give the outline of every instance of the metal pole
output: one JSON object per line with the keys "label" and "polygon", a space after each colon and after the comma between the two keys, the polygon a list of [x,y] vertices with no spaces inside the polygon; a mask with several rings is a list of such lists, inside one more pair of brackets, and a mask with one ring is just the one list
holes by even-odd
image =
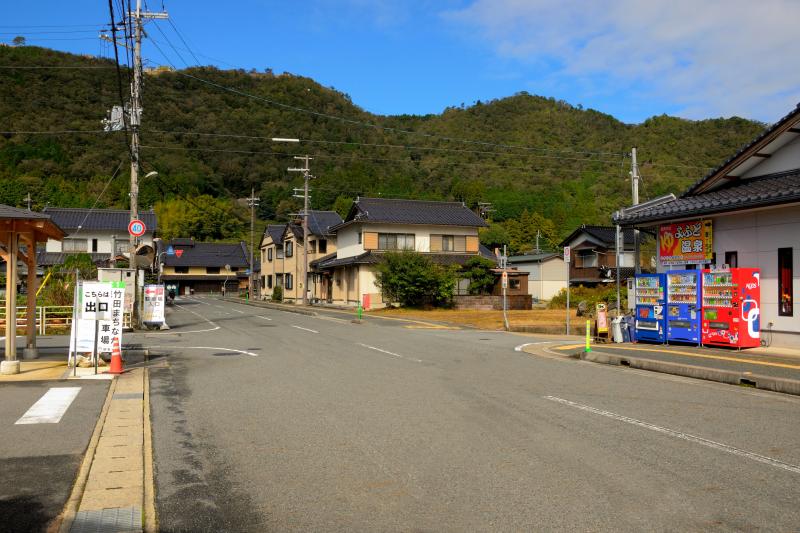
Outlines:
{"label": "metal pole", "polygon": [[621,298],[620,275],[620,242],[621,234],[619,225],[616,225],[615,241],[616,261],[616,290],[617,312],[617,317],[621,316]]}
{"label": "metal pole", "polygon": [[251,188],[251,196],[249,200],[251,210],[250,217],[250,255],[249,288],[248,290],[249,300],[253,300],[254,295],[253,288],[254,266],[254,209],[256,200],[254,194],[254,188]]}
{"label": "metal pole", "polygon": [[568,263],[567,270],[568,270],[567,275],[567,284],[566,305],[566,334],[569,335],[570,331],[570,273],[570,266]]}
{"label": "metal pole", "polygon": [[307,305],[308,301],[307,295],[308,291],[307,285],[308,279],[308,196],[309,174],[309,165],[308,158],[307,155],[305,161],[304,184],[304,202],[303,225],[303,237],[304,241],[303,248],[303,296],[302,301],[303,305]]}
{"label": "metal pole", "polygon": [[[507,314],[507,281],[506,283],[502,283],[503,299],[503,312],[504,326],[506,331],[510,331],[509,324]],[[503,266],[503,278],[507,280],[507,247],[508,246],[504,245],[503,250],[503,255],[504,259]]]}
{"label": "metal pole", "polygon": [[[633,147],[631,152],[632,164],[631,176],[632,180],[632,205],[638,205],[639,201],[639,192],[638,188],[639,184],[639,174],[637,158],[637,148]],[[637,274],[641,272],[640,257],[640,237],[638,229],[634,229],[634,249],[635,263],[634,267]]]}

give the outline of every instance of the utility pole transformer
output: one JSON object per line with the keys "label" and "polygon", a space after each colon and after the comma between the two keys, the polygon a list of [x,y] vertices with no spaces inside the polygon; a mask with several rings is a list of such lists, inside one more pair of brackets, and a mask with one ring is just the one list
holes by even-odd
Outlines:
{"label": "utility pole transformer", "polygon": [[249,300],[252,301],[255,295],[253,290],[254,268],[254,217],[255,207],[259,205],[260,198],[254,196],[254,188],[251,188],[251,196],[248,200],[248,204],[250,208],[250,259],[249,284]]}
{"label": "utility pole transformer", "polygon": [[308,290],[307,286],[308,282],[308,238],[309,190],[309,180],[314,177],[310,175],[309,163],[312,158],[307,155],[303,156],[295,156],[294,159],[304,161],[304,168],[289,168],[288,172],[302,172],[304,177],[304,182],[303,197],[304,201],[303,218],[303,264],[302,301],[303,305],[308,305]]}
{"label": "utility pole transformer", "polygon": [[[632,196],[632,205],[639,205],[639,172],[637,160],[637,148],[633,147],[631,152],[632,166],[631,174]],[[634,229],[634,243],[635,273],[638,274],[641,272],[640,261],[640,237],[638,229]]]}
{"label": "utility pole transformer", "polygon": [[[141,7],[141,0],[136,0],[136,12],[129,12],[128,16],[134,22],[133,79],[131,89],[130,118],[129,123],[131,131],[131,148],[130,152],[131,160],[130,185],[130,221],[138,219],[138,193],[139,163],[139,129],[141,125],[142,108],[141,103],[142,73],[141,44],[143,33],[143,20],[158,19],[166,19],[169,15],[165,12],[142,12]],[[141,326],[139,308],[140,300],[139,296],[138,269],[136,264],[135,255],[138,238],[130,234],[130,266],[134,271],[134,292],[132,325],[135,329]]]}

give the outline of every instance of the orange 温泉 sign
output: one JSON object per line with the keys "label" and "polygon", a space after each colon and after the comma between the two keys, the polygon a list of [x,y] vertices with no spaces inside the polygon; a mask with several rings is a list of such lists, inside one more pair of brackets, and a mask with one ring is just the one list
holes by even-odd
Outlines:
{"label": "orange \u6e29\u6cc9 sign", "polygon": [[659,226],[659,258],[661,263],[665,265],[685,263],[711,263],[713,251],[712,220],[693,220],[674,224],[663,225]]}

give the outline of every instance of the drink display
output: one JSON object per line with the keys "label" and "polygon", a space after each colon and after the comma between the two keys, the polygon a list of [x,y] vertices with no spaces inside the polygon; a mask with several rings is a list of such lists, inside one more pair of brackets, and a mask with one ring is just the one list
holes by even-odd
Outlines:
{"label": "drink display", "polygon": [[665,339],[664,311],[665,305],[665,274],[640,274],[635,277],[636,293],[635,325],[637,341],[644,340],[664,343]]}
{"label": "drink display", "polygon": [[702,343],[706,344],[737,347],[756,347],[760,345],[760,270],[751,268],[735,268],[727,270],[704,270],[702,284]]}
{"label": "drink display", "polygon": [[695,343],[699,344],[701,340],[700,310],[701,306],[701,272],[697,270],[668,271],[666,275],[667,283],[667,340]]}

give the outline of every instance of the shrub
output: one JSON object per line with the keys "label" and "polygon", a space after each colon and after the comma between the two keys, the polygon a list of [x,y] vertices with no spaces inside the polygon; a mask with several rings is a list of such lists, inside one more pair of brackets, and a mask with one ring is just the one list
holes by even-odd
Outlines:
{"label": "shrub", "polygon": [[496,277],[491,269],[495,267],[495,262],[480,256],[476,256],[468,260],[465,265],[463,270],[463,274],[470,282],[468,290],[471,295],[490,294],[494,286]]}
{"label": "shrub", "polygon": [[382,290],[386,299],[390,301],[398,302],[404,306],[416,307],[427,306],[448,306],[452,301],[457,281],[456,271],[459,270],[454,266],[446,267],[432,262],[430,258],[414,251],[386,252],[376,267],[377,284]]}
{"label": "shrub", "polygon": [[[570,293],[570,306],[576,308],[581,300],[587,303],[589,312],[594,313],[595,305],[600,302],[606,303],[609,309],[616,308],[616,283],[610,283],[592,287],[586,287],[582,285],[571,286]],[[566,308],[566,289],[562,289],[559,293],[550,300],[549,308],[554,309],[562,309]],[[627,286],[623,283],[620,290],[621,304],[624,307],[627,296]]]}
{"label": "shrub", "polygon": [[281,302],[283,299],[283,290],[281,286],[279,285],[275,285],[271,296],[271,300],[277,302]]}

